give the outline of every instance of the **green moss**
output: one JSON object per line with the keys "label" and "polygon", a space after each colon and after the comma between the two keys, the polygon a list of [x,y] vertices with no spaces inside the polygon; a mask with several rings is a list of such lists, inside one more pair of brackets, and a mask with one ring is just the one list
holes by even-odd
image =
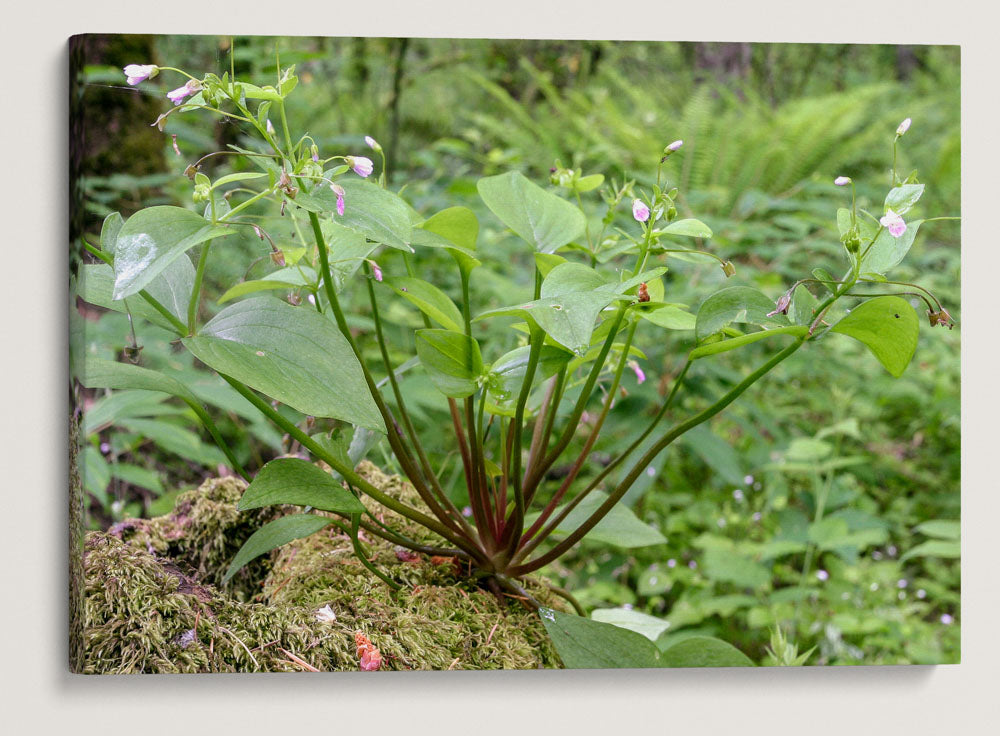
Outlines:
{"label": "green moss", "polygon": [[[214,585],[245,538],[266,519],[266,514],[240,514],[234,507],[245,485],[236,479],[218,479],[180,496],[173,514],[144,522],[132,519],[106,534],[88,534],[85,557],[86,597],[86,673],[279,671],[359,669],[354,634],[365,633],[382,654],[382,669],[517,669],[559,666],[558,658],[536,614],[510,598],[499,600],[461,576],[452,561],[425,558],[400,561],[392,544],[368,539],[364,544],[373,563],[404,586],[395,592],[365,569],[353,554],[350,540],[332,527],[283,547],[256,567],[248,567],[242,582],[231,591]],[[386,476],[368,463],[358,469],[387,493],[416,504],[413,490],[398,478]],[[424,530],[410,526],[377,504],[368,504],[375,515],[394,528],[428,543],[440,543]],[[529,592],[548,605],[561,606],[542,586],[528,582]],[[335,619],[318,620],[317,612],[328,605]]]}

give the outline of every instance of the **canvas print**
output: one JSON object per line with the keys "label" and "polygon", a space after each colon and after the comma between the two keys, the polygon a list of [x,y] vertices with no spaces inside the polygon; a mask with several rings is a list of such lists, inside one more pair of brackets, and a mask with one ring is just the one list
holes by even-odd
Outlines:
{"label": "canvas print", "polygon": [[87,674],[793,666],[957,663],[960,659],[960,56],[958,47],[468,39],[85,35],[70,40],[70,530],[70,668]]}

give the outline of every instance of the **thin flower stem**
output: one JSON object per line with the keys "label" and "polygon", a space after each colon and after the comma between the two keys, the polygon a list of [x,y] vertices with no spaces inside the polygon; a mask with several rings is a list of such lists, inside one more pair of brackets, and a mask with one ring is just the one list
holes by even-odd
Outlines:
{"label": "thin flower stem", "polygon": [[367,495],[396,513],[427,528],[462,549],[479,562],[486,562],[481,553],[471,541],[462,537],[436,519],[395,499],[381,491],[304,432],[294,423],[287,419],[250,389],[235,379],[220,373],[221,377],[257,408],[264,415],[307,449],[316,457],[322,460],[343,476],[346,481]]}
{"label": "thin flower stem", "polygon": [[627,307],[620,307],[616,313],[613,324],[570,416],[566,426],[553,448],[533,470],[524,483],[524,491],[526,495],[531,495],[533,491],[540,482],[547,471],[563,452],[574,436],[579,422],[585,407],[592,393],[625,313]]}
{"label": "thin flower stem", "polygon": [[209,252],[212,241],[208,239],[202,246],[188,307],[187,316],[187,335],[194,335],[196,330],[196,325],[198,306],[200,300],[202,283],[207,265]]}
{"label": "thin flower stem", "polygon": [[376,338],[384,364],[404,427],[417,452],[425,480],[430,488],[437,493],[444,506],[436,502],[428,505],[437,517],[457,530],[461,528],[470,538],[475,538],[475,532],[467,523],[444,492],[432,469],[411,421],[390,360],[383,333],[370,265],[365,261],[364,268],[375,329]]}
{"label": "thin flower stem", "polygon": [[[325,242],[318,217],[315,212],[308,212],[317,246],[326,296],[333,312],[340,331],[348,342],[358,361],[373,398],[386,426],[389,444],[402,469],[422,499],[436,514],[439,507],[430,490],[425,486],[420,472],[403,440],[403,433],[386,405],[383,397],[370,373],[348,326],[335,291]],[[444,523],[444,528],[452,529],[448,524]]]}
{"label": "thin flower stem", "polygon": [[680,436],[718,414],[758,380],[801,347],[808,338],[802,337],[775,355],[705,410],[674,427],[662,436],[635,464],[623,480],[593,514],[571,534],[547,552],[534,560],[514,566],[508,570],[508,574],[518,576],[540,569],[566,552],[589,532],[616,504],[658,454]]}
{"label": "thin flower stem", "polygon": [[[522,537],[520,541],[522,545],[540,530],[545,522],[552,514],[579,473],[590,453],[598,437],[615,398],[627,360],[628,355],[638,324],[638,319],[634,319],[630,326],[619,360],[612,383],[609,389],[600,414],[585,444],[569,472],[538,518]],[[541,538],[549,535],[556,527],[552,527]]]}

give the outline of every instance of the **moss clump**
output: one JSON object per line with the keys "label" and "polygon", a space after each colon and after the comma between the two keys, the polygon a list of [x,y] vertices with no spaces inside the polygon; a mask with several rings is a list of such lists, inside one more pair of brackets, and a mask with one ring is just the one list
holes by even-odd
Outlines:
{"label": "moss clump", "polygon": [[[110,533],[88,534],[85,554],[86,598],[86,673],[359,670],[355,633],[364,633],[381,652],[382,669],[517,669],[559,666],[559,660],[536,614],[512,599],[500,600],[462,578],[453,561],[418,556],[402,561],[393,546],[378,540],[365,540],[372,563],[405,586],[395,592],[365,569],[351,552],[351,541],[332,527],[277,550],[235,586],[236,596],[214,585],[245,538],[266,519],[262,514],[238,514],[234,507],[245,485],[236,479],[220,479],[180,496],[173,514],[144,522],[132,519]],[[358,469],[386,493],[416,504],[414,491],[404,482],[365,463]],[[423,529],[406,524],[377,504],[368,504],[375,515],[394,528],[428,543],[439,543]],[[528,585],[530,592],[545,604],[560,607],[540,584]],[[254,602],[247,601],[249,591],[259,591]]]}
{"label": "moss clump", "polygon": [[[179,494],[171,514],[151,519],[127,519],[112,526],[108,533],[140,548],[191,567],[199,582],[219,585],[232,559],[243,544],[256,529],[279,514],[274,507],[239,513],[236,506],[247,484],[237,476],[207,480],[199,488]],[[256,560],[237,574],[228,589],[231,596],[245,600],[259,591],[255,586],[266,572],[268,563],[267,558]]]}

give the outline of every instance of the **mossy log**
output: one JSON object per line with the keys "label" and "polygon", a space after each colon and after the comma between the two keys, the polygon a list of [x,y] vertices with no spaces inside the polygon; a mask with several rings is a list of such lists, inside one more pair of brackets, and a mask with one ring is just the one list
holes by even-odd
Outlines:
{"label": "mossy log", "polygon": [[[351,541],[332,526],[253,562],[224,587],[219,584],[236,550],[261,525],[286,509],[238,512],[235,507],[246,485],[237,478],[210,479],[197,489],[180,494],[172,514],[150,520],[128,519],[104,533],[88,533],[84,555],[85,594],[84,673],[270,672],[359,670],[362,650],[355,635],[363,634],[380,653],[379,669],[523,669],[561,666],[537,614],[510,597],[501,600],[465,579],[453,559],[430,558],[401,550],[378,539],[364,539],[371,561],[404,586],[395,592],[365,569],[352,552]],[[412,504],[420,503],[410,486],[366,463],[359,468],[369,480],[387,492]],[[436,544],[440,542],[377,504],[369,504],[376,516],[410,536]],[[543,585],[528,583],[529,592],[548,606],[565,607]]]}

